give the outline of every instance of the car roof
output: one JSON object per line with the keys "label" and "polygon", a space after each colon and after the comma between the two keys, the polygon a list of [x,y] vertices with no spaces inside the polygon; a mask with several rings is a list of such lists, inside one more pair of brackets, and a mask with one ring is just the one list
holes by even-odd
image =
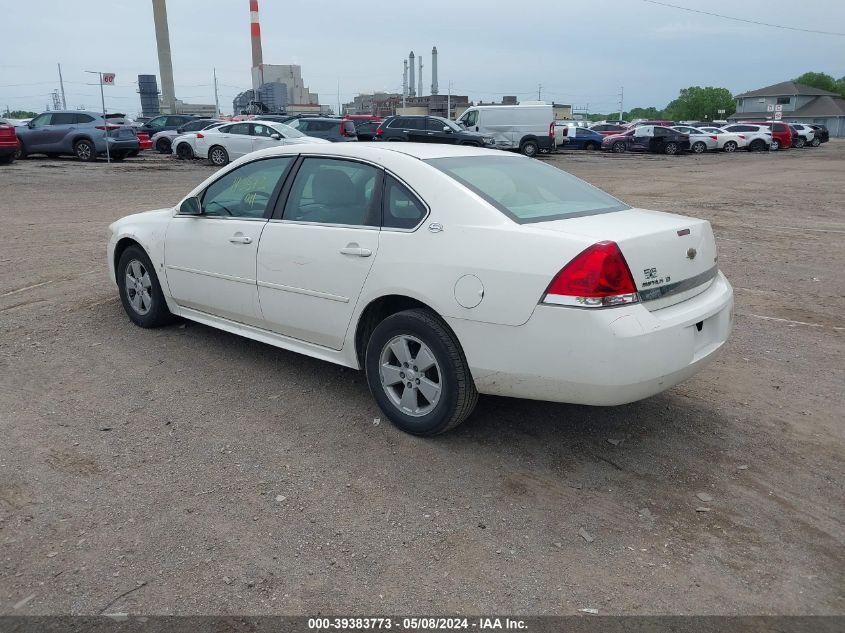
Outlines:
{"label": "car roof", "polygon": [[248,156],[265,156],[296,154],[308,154],[335,155],[341,157],[358,158],[378,161],[379,157],[397,153],[422,160],[441,158],[471,156],[494,156],[505,157],[514,155],[497,150],[445,144],[392,142],[390,143],[365,143],[305,144],[281,146],[258,151]]}

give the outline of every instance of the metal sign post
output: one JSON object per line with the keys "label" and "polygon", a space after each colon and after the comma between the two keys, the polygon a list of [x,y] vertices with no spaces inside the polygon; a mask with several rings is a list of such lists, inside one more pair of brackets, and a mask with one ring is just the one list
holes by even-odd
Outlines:
{"label": "metal sign post", "polygon": [[[108,140],[108,123],[106,117],[107,112],[105,106],[103,85],[114,85],[115,73],[105,73],[98,71],[85,71],[85,72],[98,75],[101,94],[101,101],[104,123],[104,128],[106,147],[107,163],[110,163],[110,152]],[[96,145],[94,150],[96,153]]]}

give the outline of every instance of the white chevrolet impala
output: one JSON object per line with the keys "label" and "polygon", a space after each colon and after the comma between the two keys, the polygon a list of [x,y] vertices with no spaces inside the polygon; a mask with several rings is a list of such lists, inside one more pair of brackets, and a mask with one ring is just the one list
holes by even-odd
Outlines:
{"label": "white chevrolet impala", "polygon": [[498,151],[434,144],[304,144],[251,153],[202,182],[174,207],[127,216],[112,224],[107,261],[127,314],[139,327],[157,327],[178,316],[326,361],[364,370],[372,393],[385,414],[403,431],[430,436],[458,425],[473,411],[479,393],[592,405],[619,405],[652,396],[695,374],[711,360],[729,337],[733,318],[733,288],[719,270],[713,233],[709,222],[674,214],[633,208],[565,172],[536,160]]}

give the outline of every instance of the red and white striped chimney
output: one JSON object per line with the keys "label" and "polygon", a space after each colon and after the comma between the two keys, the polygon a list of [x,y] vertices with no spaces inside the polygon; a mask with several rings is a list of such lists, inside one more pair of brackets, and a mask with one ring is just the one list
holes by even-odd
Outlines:
{"label": "red and white striped chimney", "polygon": [[261,37],[258,10],[258,0],[249,0],[250,8],[250,22],[251,38],[252,60],[252,68],[253,88],[256,92],[260,87],[263,61],[261,43]]}

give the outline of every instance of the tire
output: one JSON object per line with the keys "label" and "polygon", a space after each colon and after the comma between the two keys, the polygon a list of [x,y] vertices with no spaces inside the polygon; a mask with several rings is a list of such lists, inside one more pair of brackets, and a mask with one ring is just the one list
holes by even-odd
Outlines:
{"label": "tire", "polygon": [[110,155],[110,160],[113,162],[122,162],[127,157],[128,153],[126,152],[116,152]]}
{"label": "tire", "polygon": [[584,145],[584,149],[587,151],[594,151],[598,149],[599,149],[599,147],[596,143],[590,142],[589,142]]}
{"label": "tire", "polygon": [[813,147],[819,147],[821,143],[820,139],[816,138],[814,138],[812,142],[809,144]]}
{"label": "tire", "polygon": [[758,151],[763,151],[766,147],[766,142],[761,139],[756,139],[750,143],[747,148],[747,151],[753,152]]}
{"label": "tire", "polygon": [[158,153],[163,154],[167,154],[171,153],[171,147],[172,143],[168,139],[162,138],[157,141],[155,146]]}
{"label": "tire", "polygon": [[222,146],[216,145],[209,149],[208,154],[209,159],[213,165],[220,167],[224,166],[229,163],[229,157],[227,151]]}
{"label": "tire", "polygon": [[4,165],[13,163],[16,159],[17,152],[12,153],[0,156],[0,164]]}
{"label": "tire", "polygon": [[523,142],[520,146],[520,153],[528,157],[535,157],[539,152],[539,147],[536,141],[532,140],[528,140]]}
{"label": "tire", "polygon": [[773,139],[771,146],[771,150],[773,151],[777,151],[781,148],[780,143],[777,139]]}
{"label": "tire", "polygon": [[[705,153],[707,148],[705,143],[699,141],[692,144],[691,150],[693,153],[700,154]],[[668,149],[668,144],[667,147]]]}
{"label": "tire", "polygon": [[[138,246],[133,245],[129,247],[122,253],[117,266],[116,275],[122,304],[128,316],[136,325],[146,328],[154,328],[171,322],[174,318],[167,307],[155,270],[147,254]],[[128,278],[140,280],[140,285],[128,286]],[[146,288],[146,293],[140,293],[138,288]]]}
{"label": "tire", "polygon": [[129,157],[136,157],[139,155],[140,151],[141,150],[131,150],[128,154]]}
{"label": "tire", "polygon": [[[468,417],[475,407],[478,396],[465,356],[454,334],[443,321],[427,309],[411,309],[391,315],[376,326],[367,344],[365,363],[366,374],[371,393],[387,417],[402,431],[419,436],[432,436],[456,427]],[[414,369],[424,356],[432,363],[426,370]],[[422,388],[418,384],[429,385]],[[407,358],[404,362],[400,356]]]}
{"label": "tire", "polygon": [[666,155],[674,155],[678,154],[679,147],[677,143],[673,142],[667,142],[664,147],[663,150]]}
{"label": "tire", "polygon": [[736,151],[738,147],[737,143],[733,141],[728,141],[724,144],[723,149],[723,151],[727,153],[732,153]]}
{"label": "tire", "polygon": [[14,154],[15,160],[21,160],[26,159],[28,155],[23,142],[19,140],[18,144],[18,148]]}
{"label": "tire", "polygon": [[194,158],[194,153],[192,147],[187,143],[183,142],[176,146],[176,158],[183,160],[190,160]]}
{"label": "tire", "polygon": [[73,145],[74,153],[79,160],[86,162],[94,162],[97,158],[97,153],[93,142],[87,139],[81,139]]}
{"label": "tire", "polygon": [[806,141],[804,138],[799,136],[794,142],[793,140],[793,147],[800,149],[805,147],[806,143]]}
{"label": "tire", "polygon": [[627,150],[625,142],[621,141],[617,141],[612,144],[611,149],[612,153],[623,153]]}

